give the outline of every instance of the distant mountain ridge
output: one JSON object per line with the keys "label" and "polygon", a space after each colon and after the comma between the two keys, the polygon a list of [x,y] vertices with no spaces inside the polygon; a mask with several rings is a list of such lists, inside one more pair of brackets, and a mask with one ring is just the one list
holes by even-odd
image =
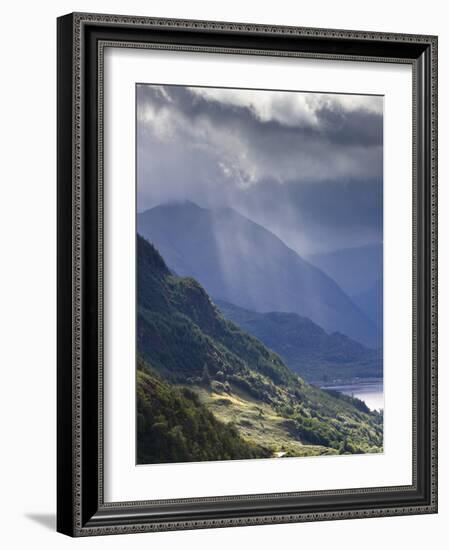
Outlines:
{"label": "distant mountain ridge", "polygon": [[249,311],[217,299],[216,303],[222,313],[241,328],[256,337],[268,347],[280,355],[289,367],[307,380],[313,382],[342,380],[351,380],[357,378],[381,378],[383,374],[382,357],[382,351],[369,349],[340,333],[336,332],[328,334],[320,327],[307,318],[302,317],[294,313],[286,313],[276,312],[260,313]]}
{"label": "distant mountain ridge", "polygon": [[302,258],[269,231],[230,208],[214,210],[204,209],[190,202],[161,205],[139,214],[137,218],[138,232],[153,243],[160,251],[171,270],[182,276],[191,276],[200,282],[211,296],[260,313],[272,311],[291,312],[309,318],[329,332],[339,331],[372,348],[379,347],[379,333],[374,324],[351,300],[330,277]]}
{"label": "distant mountain ridge", "polygon": [[309,260],[336,281],[357,306],[377,326],[381,337],[383,332],[383,243],[376,243],[363,246],[338,250],[328,253],[307,256]]}
{"label": "distant mountain ridge", "polygon": [[306,256],[308,260],[336,281],[346,294],[353,296],[365,292],[374,286],[383,276],[383,247],[382,243],[372,243],[364,246],[340,249],[325,253],[314,254]]}
{"label": "distant mountain ridge", "polygon": [[366,290],[353,296],[352,298],[354,302],[361,310],[365,312],[368,317],[383,331],[383,276],[370,287]]}

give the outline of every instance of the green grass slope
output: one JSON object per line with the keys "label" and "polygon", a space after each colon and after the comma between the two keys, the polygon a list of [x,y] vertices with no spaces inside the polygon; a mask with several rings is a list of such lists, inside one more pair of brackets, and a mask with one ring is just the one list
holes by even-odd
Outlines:
{"label": "green grass slope", "polygon": [[147,364],[139,359],[137,374],[137,462],[140,464],[174,462],[224,460],[267,457],[270,453],[266,448],[244,440],[232,424],[219,421],[199,400],[196,394],[188,388],[176,388],[165,382],[153,372]]}

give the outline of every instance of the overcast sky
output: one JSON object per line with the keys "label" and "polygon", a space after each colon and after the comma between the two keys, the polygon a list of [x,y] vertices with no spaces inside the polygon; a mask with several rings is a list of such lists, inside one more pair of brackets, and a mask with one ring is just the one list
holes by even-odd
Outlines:
{"label": "overcast sky", "polygon": [[180,200],[189,200],[208,208],[231,207],[269,229],[302,255],[382,241],[383,161],[383,97],[372,96],[255,90],[246,90],[146,85],[137,85],[137,158],[138,212],[160,204]]}

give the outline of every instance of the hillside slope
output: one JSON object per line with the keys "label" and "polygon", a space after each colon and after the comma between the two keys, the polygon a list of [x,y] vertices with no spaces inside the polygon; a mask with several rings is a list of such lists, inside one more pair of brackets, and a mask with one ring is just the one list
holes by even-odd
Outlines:
{"label": "hillside slope", "polygon": [[193,278],[183,278],[172,274],[155,248],[139,236],[137,244],[138,262],[138,306],[137,343],[139,353],[166,382],[174,386],[190,388],[204,405],[222,422],[233,424],[243,439],[259,448],[269,449],[270,455],[296,456],[345,452],[379,452],[382,448],[382,416],[377,413],[370,413],[360,400],[331,395],[307,384],[287,367],[280,357],[263,345],[260,341],[244,332],[231,322],[225,319],[201,286]]}

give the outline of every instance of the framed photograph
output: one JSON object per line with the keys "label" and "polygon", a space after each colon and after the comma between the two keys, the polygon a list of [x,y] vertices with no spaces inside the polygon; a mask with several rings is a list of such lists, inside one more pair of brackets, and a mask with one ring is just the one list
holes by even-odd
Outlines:
{"label": "framed photograph", "polygon": [[77,536],[429,513],[437,512],[437,37],[426,36],[76,13],[58,18],[58,532]]}

